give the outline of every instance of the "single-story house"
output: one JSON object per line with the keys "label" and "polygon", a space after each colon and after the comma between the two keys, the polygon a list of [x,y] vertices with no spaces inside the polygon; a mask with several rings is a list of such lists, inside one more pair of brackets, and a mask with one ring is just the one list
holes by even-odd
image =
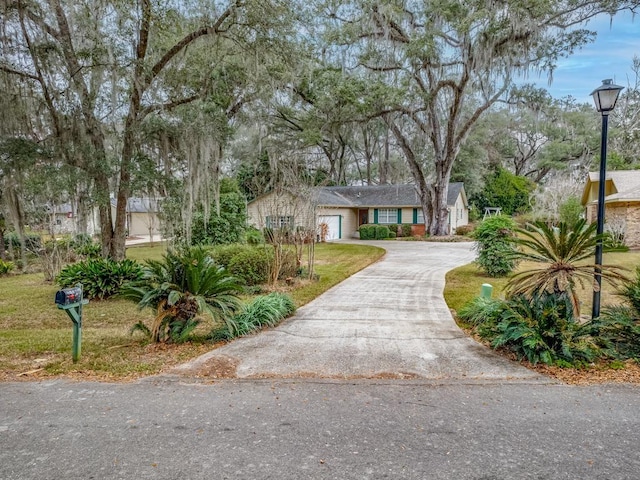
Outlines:
{"label": "single-story house", "polygon": [[[77,207],[70,203],[65,203],[61,204],[53,204],[45,206],[49,217],[50,229],[55,234],[77,234],[79,230]],[[86,234],[93,235],[99,231],[99,222],[97,209],[92,208],[87,212],[86,225]]]}
{"label": "single-story house", "polygon": [[[249,223],[259,228],[307,225],[311,222],[310,218],[315,217],[315,226],[322,226],[322,238],[328,240],[332,240],[354,237],[362,224],[412,224],[412,233],[418,235],[424,234],[425,228],[423,213],[415,186],[410,184],[402,185],[347,186],[321,187],[310,191],[304,202],[292,194],[282,194],[268,193],[248,203]],[[468,203],[463,183],[450,183],[447,198],[449,232],[455,232],[456,227],[468,224]]]}
{"label": "single-story house", "polygon": [[[145,197],[141,198],[133,197],[128,199],[126,210],[126,226],[129,236],[148,235],[159,235],[161,226],[158,214],[160,210],[159,207],[159,200]],[[116,213],[116,199],[111,200],[112,215],[115,220]]]}
{"label": "single-story house", "polygon": [[[630,247],[640,247],[640,170],[628,170],[624,171],[611,171],[607,172],[605,183],[605,229],[624,234],[625,244]],[[595,222],[597,218],[597,212],[599,181],[599,172],[589,172],[584,189],[581,201],[585,209],[586,218],[588,222]]]}

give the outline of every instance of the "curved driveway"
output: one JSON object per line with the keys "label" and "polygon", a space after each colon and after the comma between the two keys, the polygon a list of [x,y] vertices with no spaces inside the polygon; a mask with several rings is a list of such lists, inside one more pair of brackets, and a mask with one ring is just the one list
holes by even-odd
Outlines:
{"label": "curved driveway", "polygon": [[456,325],[443,299],[444,277],[448,270],[472,261],[474,257],[471,243],[394,242],[369,242],[387,249],[387,253],[381,260],[349,278],[298,310],[296,314],[276,328],[234,341],[174,370],[173,373],[192,374],[211,377],[264,378],[401,378],[454,379],[487,378],[496,379],[519,378],[540,378],[537,374],[503,358],[466,336]]}

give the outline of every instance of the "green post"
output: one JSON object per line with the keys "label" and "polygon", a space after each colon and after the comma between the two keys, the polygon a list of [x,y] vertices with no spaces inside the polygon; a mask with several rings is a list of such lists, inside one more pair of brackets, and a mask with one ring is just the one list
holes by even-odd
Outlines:
{"label": "green post", "polygon": [[492,294],[493,286],[490,284],[484,283],[486,284],[482,284],[481,289],[480,296],[483,298],[491,298]]}

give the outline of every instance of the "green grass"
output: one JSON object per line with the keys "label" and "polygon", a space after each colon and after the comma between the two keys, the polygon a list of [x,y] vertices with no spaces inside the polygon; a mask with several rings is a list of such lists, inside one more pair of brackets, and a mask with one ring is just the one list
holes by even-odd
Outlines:
{"label": "green grass", "polygon": [[[46,282],[42,274],[16,274],[0,278],[0,379],[16,379],[17,374],[38,369],[37,375],[65,375],[88,379],[126,379],[159,372],[163,367],[186,361],[214,347],[205,340],[205,334],[212,329],[212,322],[204,322],[198,329],[194,341],[181,345],[150,345],[140,334],[130,335],[128,330],[138,321],[150,322],[153,316],[151,311],[139,311],[134,303],[114,298],[101,301],[91,301],[84,309],[81,359],[74,365],[71,360],[72,323],[65,312],[56,308],[54,301],[57,285]],[[303,305],[336,284],[380,258],[385,252],[380,248],[362,245],[334,244],[318,244],[316,248],[316,272],[320,277],[319,282],[302,282],[290,293],[297,306]],[[127,257],[141,261],[149,258],[160,259],[166,248],[162,244],[131,247],[127,249]]]}
{"label": "green grass", "polygon": [[[457,311],[468,302],[479,295],[482,283],[488,283],[494,286],[493,297],[504,297],[504,288],[507,282],[507,278],[495,278],[484,276],[476,265],[472,263],[453,270],[447,273],[444,294],[445,299],[450,309]],[[628,276],[632,276],[635,267],[640,265],[640,251],[632,251],[628,252],[613,252],[604,254],[602,264],[621,265],[629,270]],[[591,311],[593,292],[590,285],[585,285],[585,288],[579,290],[582,315],[589,315]],[[621,301],[616,294],[616,289],[604,281],[601,296],[601,302],[603,306],[617,304]],[[527,268],[526,263],[519,266],[519,270]]]}

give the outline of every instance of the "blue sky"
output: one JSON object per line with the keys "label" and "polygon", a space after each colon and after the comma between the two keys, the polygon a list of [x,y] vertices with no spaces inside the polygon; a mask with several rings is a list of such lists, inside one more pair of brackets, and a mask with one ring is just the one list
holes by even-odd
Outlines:
{"label": "blue sky", "polygon": [[603,79],[612,78],[616,84],[626,86],[628,78],[632,76],[631,66],[634,55],[640,56],[640,14],[634,19],[631,13],[624,12],[615,16],[612,23],[608,15],[597,17],[586,27],[599,33],[595,42],[584,47],[568,58],[560,60],[553,76],[553,82],[549,87],[547,78],[538,78],[535,74],[530,76],[527,81],[536,83],[540,87],[547,88],[554,97],[564,97],[570,95],[574,97],[579,101],[591,102],[590,93],[601,84]]}

